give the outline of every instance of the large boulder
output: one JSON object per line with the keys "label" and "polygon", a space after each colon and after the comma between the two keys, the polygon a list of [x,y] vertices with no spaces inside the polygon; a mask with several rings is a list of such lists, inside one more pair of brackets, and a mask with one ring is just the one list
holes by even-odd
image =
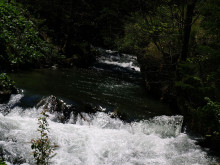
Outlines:
{"label": "large boulder", "polygon": [[111,118],[119,118],[124,121],[128,121],[128,119],[126,115],[116,110],[112,112],[107,112],[106,110],[99,106],[95,106],[91,104],[71,105],[66,104],[64,101],[52,95],[51,96],[44,98],[36,105],[36,108],[40,108],[41,106],[44,110],[45,109],[54,116],[52,120],[58,122],[65,123],[71,120],[71,123],[76,123],[79,118],[82,120],[87,121],[89,124],[90,120],[92,120],[95,113],[99,112],[103,112],[108,113]]}
{"label": "large boulder", "polygon": [[50,112],[50,113],[55,114],[55,116],[54,120],[58,121],[56,122],[60,122],[64,123],[67,122],[71,117],[74,123],[77,121],[77,117],[79,117],[84,120],[88,120],[85,116],[84,114],[93,114],[99,111],[101,111],[101,109],[96,107],[89,104],[85,104],[80,106],[66,104],[63,100],[59,99],[56,97],[52,95],[50,96],[45,98],[40,101],[36,106],[37,108],[42,107]]}

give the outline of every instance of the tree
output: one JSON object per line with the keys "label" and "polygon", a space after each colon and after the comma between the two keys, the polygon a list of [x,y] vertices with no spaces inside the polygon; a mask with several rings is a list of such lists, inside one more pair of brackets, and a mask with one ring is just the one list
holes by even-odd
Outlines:
{"label": "tree", "polygon": [[181,60],[186,61],[187,57],[188,57],[189,49],[189,43],[191,30],[193,17],[195,13],[195,9],[197,0],[187,0],[186,6],[186,10],[185,15],[183,26],[184,27],[183,32],[182,51],[181,56]]}

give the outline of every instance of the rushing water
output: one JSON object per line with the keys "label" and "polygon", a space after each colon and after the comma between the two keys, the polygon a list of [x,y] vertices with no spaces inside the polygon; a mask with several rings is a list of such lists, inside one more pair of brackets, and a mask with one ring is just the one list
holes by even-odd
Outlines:
{"label": "rushing water", "polygon": [[[53,122],[54,117],[52,113],[50,116],[49,125],[50,131],[49,135],[53,142],[59,146],[56,150],[57,155],[51,160],[53,164],[74,165],[101,165],[99,164],[120,165],[124,164],[131,165],[147,165],[187,165],[200,164],[204,165],[214,163],[214,160],[207,156],[206,152],[202,151],[200,147],[195,145],[195,141],[190,139],[187,134],[181,133],[182,120],[183,120],[181,116],[159,116],[149,120],[144,120],[139,122],[125,123],[118,119],[113,119],[109,117],[109,115],[103,112],[99,112],[91,116],[84,114],[89,120],[85,121],[79,118],[78,119],[76,124],[71,124],[71,119],[65,124]],[[0,113],[0,146],[3,150],[4,156],[8,164],[17,162],[19,164],[33,164],[33,157],[31,154],[30,140],[39,137],[37,130],[37,117],[39,117],[39,113],[42,109],[33,108],[25,109],[14,105],[19,102],[23,95],[14,95],[8,103],[0,107],[2,111],[6,108],[11,108],[10,113],[4,116]]]}
{"label": "rushing water", "polygon": [[[74,116],[71,116],[65,123],[58,123],[55,114],[51,113],[48,120],[50,129],[49,136],[51,140],[59,146],[55,151],[57,155],[51,159],[51,164],[74,165],[180,165],[203,165],[216,164],[215,159],[211,157],[186,134],[181,132],[183,117],[177,115],[172,117],[168,108],[162,104],[144,95],[139,69],[133,56],[125,55],[119,55],[115,52],[100,50],[103,54],[95,65],[88,70],[82,69],[58,70],[40,70],[16,74],[11,76],[16,80],[18,87],[24,90],[23,94],[12,95],[9,102],[4,104],[0,104],[0,151],[8,164],[33,164],[33,156],[31,153],[30,141],[39,137],[37,120],[43,108],[35,106],[42,96],[55,95],[72,104],[79,104],[90,103],[93,105],[99,105],[103,112],[98,112],[91,115],[83,113],[85,120],[78,115],[76,124],[73,120]],[[110,118],[110,112],[116,110],[140,120],[132,120],[128,123],[117,118]]]}
{"label": "rushing water", "polygon": [[160,115],[172,115],[172,113],[168,107],[146,95],[143,82],[136,59],[134,56],[124,54],[120,55],[111,51],[100,50],[102,53],[96,64],[89,69],[81,69],[77,68],[67,69],[45,69],[23,72],[10,75],[15,81],[18,88],[24,89],[25,98],[21,100],[26,104],[32,105],[35,103],[43,96],[54,95],[65,100],[66,102],[79,105],[88,103],[96,106],[100,105],[111,111],[116,110],[125,113],[134,119],[144,119]]}

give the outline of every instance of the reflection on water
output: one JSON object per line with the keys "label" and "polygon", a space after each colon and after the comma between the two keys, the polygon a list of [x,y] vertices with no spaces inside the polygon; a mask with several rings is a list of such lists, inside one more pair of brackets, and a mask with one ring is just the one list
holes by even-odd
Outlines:
{"label": "reflection on water", "polygon": [[[146,117],[150,117],[163,114],[167,115],[171,114],[170,113],[169,109],[164,105],[147,96],[141,80],[139,76],[133,77],[130,75],[125,75],[118,73],[106,72],[94,69],[80,69],[75,68],[71,69],[49,70],[37,70],[26,72],[11,74],[12,79],[16,81],[16,86],[23,89],[28,99],[32,99],[34,100],[43,96],[54,95],[61,98],[70,103],[80,104],[85,103],[91,103],[95,105],[100,105],[111,110],[118,110],[129,114],[132,116],[139,118]],[[135,79],[138,78],[139,82]]]}
{"label": "reflection on water", "polygon": [[89,103],[95,105],[99,105],[112,111],[116,110],[128,114],[134,118],[143,118],[152,117],[158,115],[170,115],[171,113],[168,107],[162,104],[148,96],[146,94],[140,70],[135,56],[124,54],[120,54],[114,51],[99,49],[101,55],[93,66],[89,69],[81,69],[77,68],[67,69],[60,69],[56,70],[48,69],[35,70],[21,73],[11,74],[12,79],[16,81],[17,87],[23,89],[26,97],[22,100],[27,104],[32,104],[43,96],[54,95],[63,99],[69,103],[76,104]]}

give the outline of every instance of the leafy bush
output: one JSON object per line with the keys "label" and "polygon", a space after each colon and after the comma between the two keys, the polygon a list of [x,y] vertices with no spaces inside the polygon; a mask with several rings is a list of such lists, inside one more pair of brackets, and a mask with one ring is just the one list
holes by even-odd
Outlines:
{"label": "leafy bush", "polygon": [[55,147],[57,147],[57,146],[52,144],[49,138],[47,133],[49,132],[49,127],[48,129],[49,123],[48,125],[47,118],[50,117],[46,114],[47,110],[45,109],[41,112],[42,116],[43,117],[39,117],[38,120],[39,127],[38,131],[40,132],[40,138],[35,140],[34,139],[32,140],[31,141],[32,144],[31,147],[34,151],[33,150],[33,155],[35,159],[37,165],[45,165],[49,164],[49,160],[53,157],[55,156],[54,151]]}
{"label": "leafy bush", "polygon": [[148,20],[143,16],[138,13],[134,13],[131,17],[129,21],[125,25],[125,33],[123,38],[118,39],[117,44],[119,50],[123,52],[136,53],[141,50],[145,48],[146,48],[149,43],[150,39],[149,34],[149,29]]}
{"label": "leafy bush", "polygon": [[6,73],[1,73],[0,76],[0,91],[6,90],[10,90],[15,87],[13,86],[15,85],[14,81],[12,81]]}
{"label": "leafy bush", "polygon": [[39,32],[35,29],[37,29],[33,22],[26,17],[27,12],[20,7],[16,4],[12,3],[8,3],[2,0],[0,0],[0,44],[1,48],[0,49],[0,69],[11,68],[25,67],[32,66],[36,66],[42,64],[48,63],[55,58],[56,53],[54,48],[51,44],[47,43],[41,38]]}
{"label": "leafy bush", "polygon": [[210,98],[206,97],[205,99],[207,102],[207,104],[205,106],[201,107],[198,108],[197,111],[201,119],[200,119],[203,124],[203,128],[206,132],[206,135],[219,135],[220,137],[220,102],[213,102]]}
{"label": "leafy bush", "polygon": [[6,163],[4,163],[0,158],[0,165],[6,165]]}

